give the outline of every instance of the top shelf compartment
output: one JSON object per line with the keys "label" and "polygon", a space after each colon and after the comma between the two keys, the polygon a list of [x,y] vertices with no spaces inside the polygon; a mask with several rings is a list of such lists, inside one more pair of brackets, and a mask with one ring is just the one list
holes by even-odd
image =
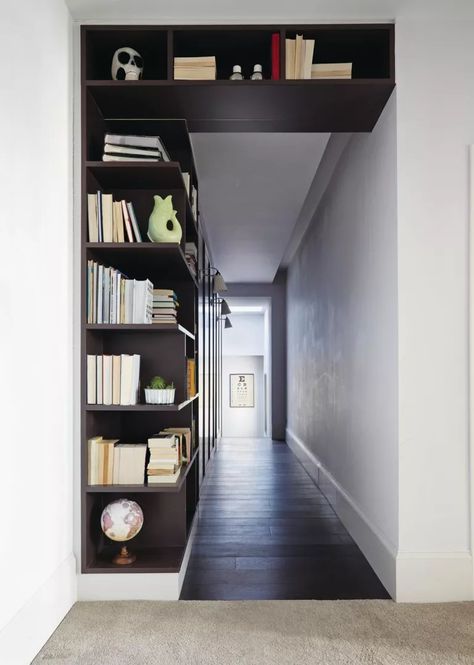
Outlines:
{"label": "top shelf compartment", "polygon": [[336,25],[266,26],[82,26],[83,47],[82,76],[85,80],[111,81],[112,54],[120,47],[132,47],[142,55],[144,62],[144,81],[173,81],[173,57],[216,56],[217,80],[228,80],[234,64],[240,64],[246,79],[250,77],[255,63],[262,64],[264,79],[271,79],[271,43],[273,34],[278,33],[280,37],[280,80],[285,79],[284,64],[285,38],[295,38],[296,34],[301,34],[308,39],[315,39],[314,63],[353,62],[353,79],[383,79],[394,82],[394,26],[390,24],[342,24]]}

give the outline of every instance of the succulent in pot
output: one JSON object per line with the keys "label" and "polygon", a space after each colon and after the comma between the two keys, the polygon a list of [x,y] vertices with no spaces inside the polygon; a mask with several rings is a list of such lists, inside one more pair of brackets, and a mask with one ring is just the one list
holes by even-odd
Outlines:
{"label": "succulent in pot", "polygon": [[173,404],[175,399],[175,390],[173,382],[169,384],[162,376],[155,376],[150,379],[147,387],[145,389],[145,395],[146,403],[151,404]]}

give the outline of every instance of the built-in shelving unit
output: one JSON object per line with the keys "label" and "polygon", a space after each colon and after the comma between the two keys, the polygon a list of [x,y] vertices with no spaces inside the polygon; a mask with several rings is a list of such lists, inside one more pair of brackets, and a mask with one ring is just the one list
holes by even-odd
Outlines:
{"label": "built-in shelving unit", "polygon": [[[241,131],[338,132],[372,131],[395,85],[394,26],[389,24],[343,25],[243,26],[82,26],[81,38],[82,171],[81,176],[81,358],[81,467],[82,573],[179,572],[199,500],[199,486],[216,445],[220,430],[219,399],[220,391],[219,376],[222,327],[212,285],[211,258],[201,230],[201,218],[194,215],[182,174],[187,172],[195,187],[198,181],[189,132]],[[87,439],[98,434],[126,442],[144,442],[155,432],[171,426],[194,426],[193,456],[175,484],[149,487],[142,485],[89,486],[87,474]],[[181,303],[178,325],[88,324],[86,281],[88,259],[117,269],[133,279],[150,279],[156,288],[174,288]],[[141,386],[139,404],[132,406],[87,405],[86,354],[124,354],[141,355]],[[87,234],[87,194],[98,190],[113,194],[114,199],[132,201],[144,243],[90,243]],[[123,496],[136,500],[143,509],[146,523],[132,543],[138,560],[130,566],[118,567],[111,562],[116,548],[100,531],[100,515],[106,503]],[[285,80],[285,40],[298,34],[316,41],[314,62],[352,62],[352,80]],[[170,155],[171,162],[101,162],[105,133],[160,135]],[[145,237],[154,194],[171,195],[183,232],[181,243],[154,244]],[[217,81],[177,81],[172,78],[175,56],[203,56],[216,55]],[[144,79],[139,81],[112,81],[109,67],[116,48],[132,46],[144,57]],[[165,375],[175,382],[176,400],[172,406],[145,405],[142,386],[155,374]],[[199,394],[189,400],[186,385],[186,360],[196,359]],[[279,80],[270,80],[272,35],[279,34]],[[191,271],[185,257],[185,242],[194,242],[198,248],[198,275]],[[247,81],[228,81],[233,64],[241,64]],[[254,63],[261,63],[266,81],[248,81]]]}
{"label": "built-in shelving unit", "polygon": [[[89,26],[82,32],[86,55],[83,59],[83,83],[89,102],[98,106],[106,118],[117,118],[116,109],[120,107],[123,118],[186,118],[190,131],[293,131],[320,132],[371,131],[395,85],[394,28],[392,24],[342,24],[338,25],[250,26]],[[353,78],[349,80],[286,80],[285,75],[285,38],[294,38],[297,33],[316,42],[314,62],[353,62]],[[173,79],[174,56],[216,56],[218,78],[214,81],[182,81]],[[139,81],[112,81],[110,75],[110,62],[115,49],[126,45],[131,46],[140,52],[144,59],[144,79]],[[280,79],[271,81],[271,38],[276,32],[280,38]],[[234,64],[240,64],[247,79],[242,81],[228,81]],[[248,78],[255,63],[262,64],[265,81],[253,81]]]}

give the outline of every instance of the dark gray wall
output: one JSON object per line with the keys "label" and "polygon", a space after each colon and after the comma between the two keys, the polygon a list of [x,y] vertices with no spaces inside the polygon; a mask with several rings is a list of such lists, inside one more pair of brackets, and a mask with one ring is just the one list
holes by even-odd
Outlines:
{"label": "dark gray wall", "polygon": [[285,440],[286,418],[286,385],[287,381],[286,362],[286,272],[279,272],[273,283],[237,283],[229,284],[227,295],[231,297],[271,297],[271,324],[272,346],[272,438],[278,440]]}

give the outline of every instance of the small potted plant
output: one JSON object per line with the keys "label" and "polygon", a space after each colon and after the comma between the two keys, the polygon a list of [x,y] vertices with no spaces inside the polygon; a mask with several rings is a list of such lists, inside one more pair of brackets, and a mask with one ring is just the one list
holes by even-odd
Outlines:
{"label": "small potted plant", "polygon": [[145,395],[146,403],[151,404],[173,404],[175,399],[175,389],[173,383],[169,384],[167,382],[162,376],[153,376],[145,390]]}

